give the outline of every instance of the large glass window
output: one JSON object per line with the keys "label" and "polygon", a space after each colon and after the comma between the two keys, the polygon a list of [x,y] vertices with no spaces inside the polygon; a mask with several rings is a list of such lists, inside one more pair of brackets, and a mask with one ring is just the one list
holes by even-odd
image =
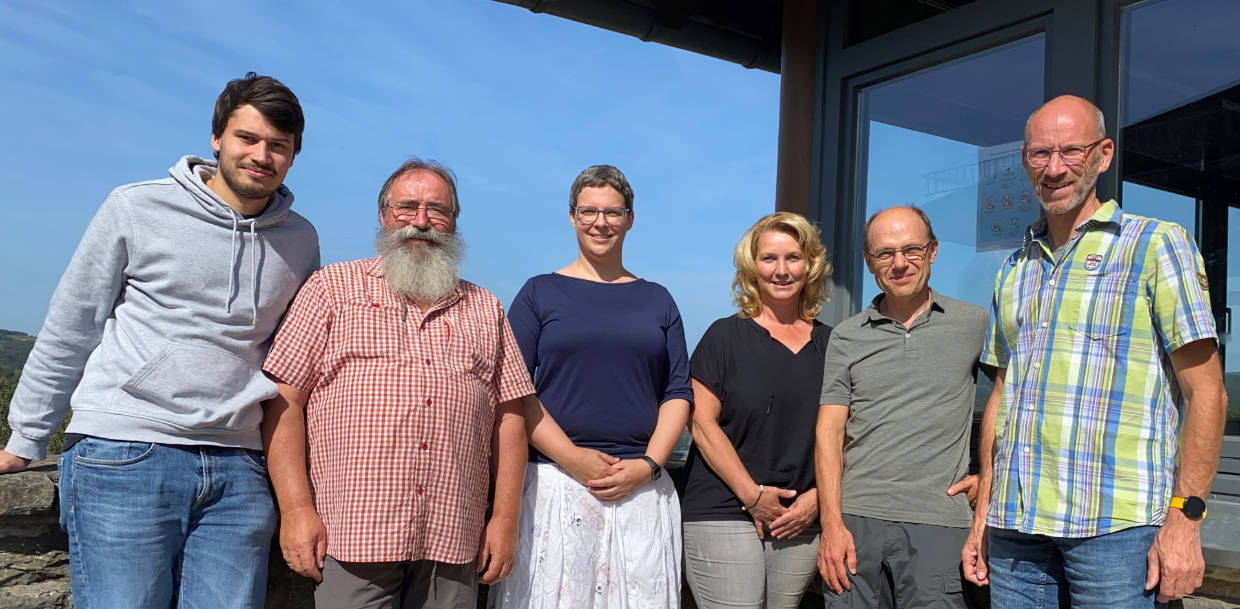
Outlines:
{"label": "large glass window", "polygon": [[1232,343],[1230,312],[1240,300],[1240,209],[1240,109],[1240,48],[1234,33],[1240,29],[1240,4],[1231,0],[1152,0],[1124,6],[1121,28],[1122,55],[1120,100],[1121,202],[1126,211],[1178,222],[1196,237],[1205,260],[1212,293],[1212,304],[1221,335],[1221,352],[1230,402],[1226,434],[1240,436],[1240,350]]}
{"label": "large glass window", "polygon": [[[1233,315],[1240,311],[1240,290],[1233,288],[1227,292],[1225,302],[1224,323],[1220,330],[1224,355],[1231,350],[1232,358],[1224,358],[1225,384],[1230,401],[1225,429],[1226,435],[1240,436],[1240,343],[1234,342],[1234,335],[1232,331]],[[1231,205],[1228,209],[1227,224],[1227,235],[1237,235],[1237,239],[1228,241],[1226,260],[1229,276],[1228,285],[1240,288],[1240,208]]]}
{"label": "large glass window", "polygon": [[[988,308],[996,272],[1002,260],[1021,242],[1024,227],[1038,216],[1040,209],[1019,160],[1025,120],[1044,100],[1044,36],[1039,34],[862,89],[860,103],[859,203],[867,216],[892,205],[913,204],[927,212],[940,243],[938,256],[932,268],[931,286],[941,293]],[[864,299],[858,304],[864,308],[879,291],[857,254],[856,259],[863,285],[854,286]],[[984,378],[979,383],[979,411],[991,386]]]}

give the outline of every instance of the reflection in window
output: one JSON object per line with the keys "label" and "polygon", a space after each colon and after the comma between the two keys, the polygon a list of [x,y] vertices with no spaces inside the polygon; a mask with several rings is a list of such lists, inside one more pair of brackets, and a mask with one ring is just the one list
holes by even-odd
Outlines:
{"label": "reflection in window", "polygon": [[[1210,279],[1215,317],[1222,322],[1221,351],[1231,403],[1226,430],[1228,435],[1240,435],[1240,352],[1230,340],[1228,311],[1238,299],[1232,292],[1240,286],[1240,255],[1236,254],[1240,244],[1236,207],[1240,205],[1240,128],[1240,47],[1234,34],[1240,27],[1240,3],[1229,0],[1156,0],[1125,6],[1122,16],[1121,37],[1122,50],[1120,138],[1122,192],[1121,201],[1126,211],[1178,222],[1197,237]],[[1219,227],[1226,216],[1226,230]]]}
{"label": "reflection in window", "polygon": [[[866,216],[893,205],[913,204],[927,212],[940,240],[940,250],[933,268],[932,285],[941,292],[985,307],[989,305],[995,270],[1023,234],[1024,222],[1013,228],[1011,220],[1022,211],[1036,219],[1038,205],[1027,192],[1029,183],[1020,165],[1019,152],[1025,120],[1043,101],[1043,61],[1045,49],[1043,36],[1039,35],[865,89],[862,99],[864,140],[868,140],[868,150],[863,152],[864,188],[860,189]],[[865,299],[859,304],[864,307],[878,291],[866,272]]]}
{"label": "reflection in window", "polygon": [[1240,256],[1240,229],[1240,209],[1229,207],[1227,225],[1229,235],[1238,235],[1237,239],[1229,241],[1227,252],[1227,284],[1229,288],[1226,294],[1226,322],[1224,327],[1219,328],[1224,355],[1230,350],[1233,356],[1224,360],[1225,384],[1230,400],[1225,431],[1229,435],[1240,435],[1240,353],[1239,344],[1234,342],[1234,334],[1232,330],[1233,316],[1240,312]]}
{"label": "reflection in window", "polygon": [[1130,182],[1124,182],[1122,207],[1125,212],[1178,223],[1191,234],[1195,233],[1196,221],[1196,199],[1144,186]]}
{"label": "reflection in window", "polygon": [[[1043,102],[1045,40],[1041,34],[863,89],[861,98],[859,163],[863,180],[856,189],[866,217],[891,205],[917,205],[929,215],[940,243],[930,285],[948,296],[989,308],[995,274],[1002,260],[1020,243],[1024,227],[1041,212],[1020,163],[1020,150],[1026,118]],[[857,255],[862,286],[854,286],[864,298],[857,305],[863,309],[879,291]],[[979,411],[991,384],[984,381],[979,384]]]}

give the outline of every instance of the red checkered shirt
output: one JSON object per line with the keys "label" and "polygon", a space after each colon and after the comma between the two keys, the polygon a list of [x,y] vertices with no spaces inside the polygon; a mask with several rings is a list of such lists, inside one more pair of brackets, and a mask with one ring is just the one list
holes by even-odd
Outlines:
{"label": "red checkered shirt", "polygon": [[499,403],[535,393],[500,302],[489,292],[462,279],[453,294],[424,311],[391,291],[384,281],[380,258],[328,265],[311,276],[295,298],[269,352],[264,369],[282,381],[310,394],[306,410],[311,485],[316,507],[328,532],[327,553],[339,561],[358,562],[430,560],[458,564],[474,560],[485,514],[494,408]]}

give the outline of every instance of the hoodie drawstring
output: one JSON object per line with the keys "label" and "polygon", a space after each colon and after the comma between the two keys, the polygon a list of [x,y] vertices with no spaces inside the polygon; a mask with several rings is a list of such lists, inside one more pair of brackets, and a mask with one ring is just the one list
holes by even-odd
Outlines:
{"label": "hoodie drawstring", "polygon": [[[256,222],[251,222],[249,226],[250,230],[251,286],[251,302],[252,306],[251,317],[251,324],[256,326],[258,319],[257,312],[259,301],[258,269],[257,232]],[[230,249],[232,256],[229,262],[228,274],[229,278],[229,285],[225,301],[225,313],[231,313],[231,305],[234,292],[237,287],[237,274],[240,261],[240,254],[238,250],[237,235],[239,224],[235,214],[232,219],[233,225]]]}
{"label": "hoodie drawstring", "polygon": [[235,214],[233,213],[230,249],[231,256],[228,268],[229,285],[226,293],[225,302],[225,313],[231,313],[231,303],[235,285],[235,281],[234,270],[238,262],[238,256],[236,240],[238,222]]}
{"label": "hoodie drawstring", "polygon": [[257,313],[259,296],[258,273],[258,258],[259,254],[257,247],[256,222],[251,222],[250,226],[251,246],[251,267],[252,325],[257,325]]}

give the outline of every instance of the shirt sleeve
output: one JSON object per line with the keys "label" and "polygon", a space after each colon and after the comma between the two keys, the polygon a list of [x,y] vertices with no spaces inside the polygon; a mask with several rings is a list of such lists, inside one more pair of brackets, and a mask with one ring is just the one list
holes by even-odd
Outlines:
{"label": "shirt sleeve", "polygon": [[726,377],[724,351],[726,341],[721,339],[723,320],[719,320],[710,326],[699,341],[690,360],[690,368],[691,376],[710,389],[721,402],[725,399],[723,384]]}
{"label": "shirt sleeve", "polygon": [[1146,280],[1146,289],[1150,298],[1154,324],[1166,352],[1170,353],[1191,342],[1203,339],[1218,339],[1210,306],[1207,278],[1202,258],[1193,241],[1179,224],[1171,224],[1147,256],[1147,265],[1154,270]]}
{"label": "shirt sleeve", "polygon": [[852,401],[851,382],[851,364],[845,352],[845,342],[837,327],[828,340],[824,364],[823,382],[820,394],[820,405],[828,404],[850,406]]}
{"label": "shirt sleeve", "polygon": [[690,367],[681,316],[675,302],[668,293],[668,324],[666,332],[666,345],[669,367],[668,380],[663,393],[661,404],[665,403],[673,399],[683,399],[693,402],[691,385],[689,379]]}
{"label": "shirt sleeve", "polygon": [[1000,296],[1006,271],[1011,265],[1011,258],[1008,258],[996,274],[995,282],[990,309],[989,322],[983,343],[980,358],[980,363],[997,368],[1006,368],[1008,363],[1009,355],[1008,347],[1002,326],[1002,314],[1000,302]]}
{"label": "shirt sleeve", "polygon": [[497,322],[499,329],[499,348],[496,355],[495,368],[496,372],[493,382],[498,402],[504,402],[536,393],[522,355],[522,351],[515,338],[509,322],[500,306],[497,314]]}
{"label": "shirt sleeve", "polygon": [[313,391],[318,382],[334,316],[334,309],[322,270],[311,275],[295,297],[275,337],[264,364],[264,371],[283,382],[307,393]]}
{"label": "shirt sleeve", "polygon": [[45,458],[48,442],[69,411],[71,395],[81,380],[88,358],[101,341],[105,325],[125,284],[133,232],[122,190],[116,190],[106,199],[90,223],[53,294],[45,320],[26,362],[9,406],[8,419],[12,432],[5,449],[13,455],[32,460]]}
{"label": "shirt sleeve", "polygon": [[508,323],[522,359],[526,366],[529,377],[534,377],[538,364],[538,345],[541,328],[535,296],[534,279],[530,278],[523,286],[515,296],[508,312]]}

